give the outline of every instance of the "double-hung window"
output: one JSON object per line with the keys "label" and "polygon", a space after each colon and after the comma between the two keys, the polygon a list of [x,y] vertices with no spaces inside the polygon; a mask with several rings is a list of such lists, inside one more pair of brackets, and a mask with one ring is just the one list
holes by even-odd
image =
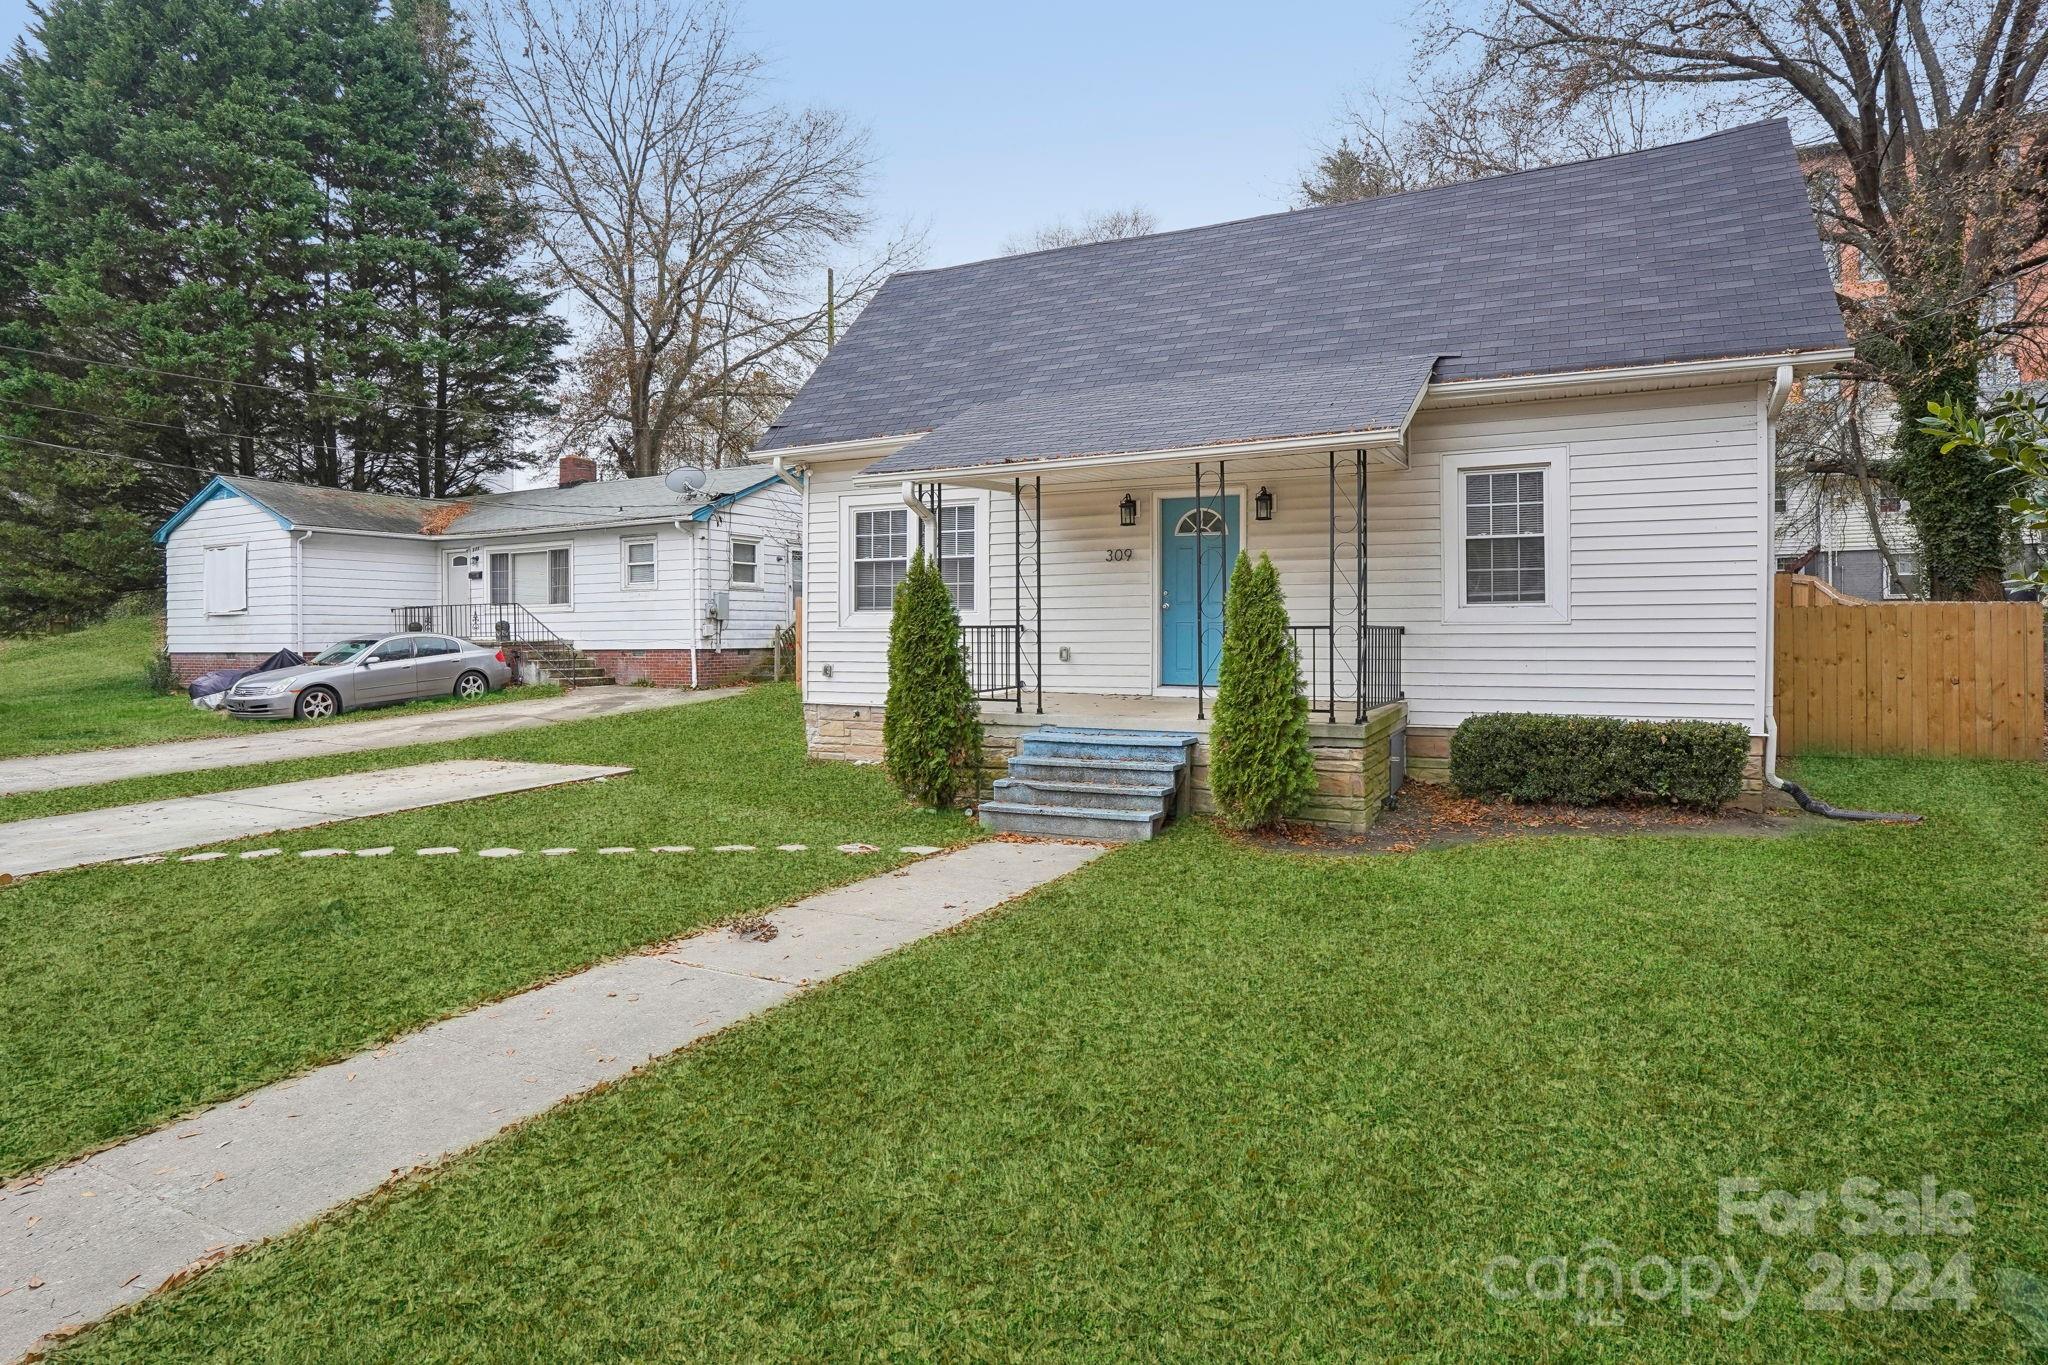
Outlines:
{"label": "double-hung window", "polygon": [[1445,455],[1441,467],[1444,620],[1504,624],[1564,623],[1569,621],[1571,470],[1568,446]]}
{"label": "double-hung window", "polygon": [[628,588],[652,588],[656,582],[656,542],[651,539],[623,541],[624,586]]}
{"label": "double-hung window", "polygon": [[1462,476],[1464,496],[1464,602],[1469,606],[1536,604],[1547,602],[1546,555],[1545,471],[1539,469],[1467,472]]}
{"label": "double-hung window", "polygon": [[887,612],[892,609],[894,589],[907,575],[909,552],[908,508],[897,508],[855,511],[853,521],[853,580],[854,610],[864,612]]}
{"label": "double-hung window", "polygon": [[969,613],[976,608],[975,594],[977,561],[977,507],[972,503],[942,505],[939,521],[939,560],[942,578],[952,595],[956,610]]}
{"label": "double-hung window", "polygon": [[731,583],[732,587],[747,588],[756,587],[759,583],[759,542],[734,539],[731,549]]}

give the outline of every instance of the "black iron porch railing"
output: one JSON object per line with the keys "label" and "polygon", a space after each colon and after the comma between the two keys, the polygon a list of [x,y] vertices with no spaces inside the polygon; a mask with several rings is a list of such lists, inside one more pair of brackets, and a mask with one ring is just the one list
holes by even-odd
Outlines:
{"label": "black iron porch railing", "polygon": [[1402,682],[1402,645],[1405,627],[1396,625],[1366,625],[1362,650],[1361,722],[1365,712],[1401,699],[1404,694]]}
{"label": "black iron porch railing", "polygon": [[1335,722],[1335,697],[1333,661],[1331,645],[1332,628],[1327,625],[1289,625],[1288,631],[1302,679],[1303,688],[1309,699],[1311,713],[1323,715],[1328,721]]}
{"label": "black iron porch railing", "polygon": [[1020,627],[1014,624],[995,625],[963,625],[960,629],[960,643],[973,695],[981,700],[1007,700],[1022,707],[1022,635]]}
{"label": "black iron porch railing", "polygon": [[[1346,684],[1354,670],[1350,662],[1337,662],[1335,632],[1330,625],[1290,625],[1288,629],[1312,712],[1334,723],[1338,719],[1338,696],[1351,690]],[[1366,712],[1402,698],[1402,641],[1405,627],[1394,625],[1366,625],[1356,670],[1359,680],[1355,721],[1362,722]]]}
{"label": "black iron porch railing", "polygon": [[393,630],[416,631],[452,636],[480,643],[516,643],[551,646],[567,651],[574,646],[537,618],[527,607],[516,603],[455,603],[406,606],[391,609]]}

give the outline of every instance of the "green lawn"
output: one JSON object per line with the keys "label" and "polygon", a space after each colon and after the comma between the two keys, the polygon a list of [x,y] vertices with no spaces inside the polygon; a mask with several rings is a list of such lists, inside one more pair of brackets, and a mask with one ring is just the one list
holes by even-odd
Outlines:
{"label": "green lawn", "polygon": [[[60,753],[231,734],[250,723],[193,707],[182,691],[168,696],[148,691],[143,673],[157,642],[156,623],[149,615],[129,615],[66,634],[0,640],[0,758]],[[330,723],[456,704],[451,698],[354,713]],[[510,689],[487,700],[528,699],[560,693],[552,684],[545,688]]]}
{"label": "green lawn", "polygon": [[[893,794],[878,771],[806,760],[794,690],[775,686],[725,700],[371,755],[233,771],[226,786],[461,756],[635,765],[628,777],[241,841],[227,848],[397,845],[402,853],[375,860],[268,860],[85,869],[30,879],[0,892],[0,1175],[42,1165],[537,981],[738,912],[759,910],[900,863],[898,844],[957,842],[971,832],[960,815],[919,812]],[[524,847],[683,844],[702,846],[755,842],[771,851],[755,854],[416,859],[403,851],[428,845]],[[831,850],[856,839],[893,852],[855,858]],[[815,853],[774,853],[782,842],[810,843]]]}
{"label": "green lawn", "polygon": [[[82,1359],[305,1357],[374,1359],[1331,1358],[1684,1360],[2023,1360],[2026,1341],[1993,1290],[2001,1269],[2048,1277],[2048,946],[2043,880],[2048,771],[2025,765],[1840,760],[1802,764],[1801,775],[1832,801],[1931,812],[1921,828],[1835,826],[1780,839],[1548,839],[1350,860],[1253,851],[1198,823],[1121,852],[961,932],[917,945],[381,1197],[162,1296],[59,1353]],[[1481,1279],[1490,1258],[1580,1254],[1598,1238],[1626,1265],[1649,1255],[1772,1258],[1759,1306],[1740,1322],[1670,1299],[1632,1303],[1621,1326],[1576,1321],[1573,1301],[1492,1300]],[[1974,1233],[1919,1239],[1716,1232],[1716,1179],[1737,1174],[1788,1189],[1832,1189],[1856,1174],[1910,1187],[1928,1174],[1976,1199]],[[1814,1252],[1948,1255],[1961,1249],[1983,1298],[1972,1310],[1802,1312]]]}

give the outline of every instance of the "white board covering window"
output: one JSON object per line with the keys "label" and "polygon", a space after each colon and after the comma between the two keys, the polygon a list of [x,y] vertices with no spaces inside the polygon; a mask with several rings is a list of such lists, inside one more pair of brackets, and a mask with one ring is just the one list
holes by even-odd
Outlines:
{"label": "white board covering window", "polygon": [[733,587],[753,587],[759,584],[759,546],[757,542],[734,539],[732,544],[731,563],[731,582]]}
{"label": "white board covering window", "polygon": [[566,548],[492,553],[488,559],[492,602],[528,605],[567,605],[569,601],[569,552]]}
{"label": "white board covering window", "polygon": [[977,507],[972,504],[949,504],[941,507],[939,522],[939,556],[942,578],[952,595],[957,611],[970,612],[976,608],[975,596],[977,541]]}
{"label": "white board covering window", "polygon": [[907,507],[856,512],[854,516],[854,609],[858,611],[887,612],[892,609],[894,589],[907,574],[909,536]]}
{"label": "white board covering window", "polygon": [[205,546],[203,561],[203,596],[205,613],[209,615],[220,615],[246,612],[248,604],[247,569],[247,544],[236,544]]}
{"label": "white board covering window", "polygon": [[629,588],[650,588],[656,584],[656,542],[651,539],[627,541],[623,543],[624,585]]}

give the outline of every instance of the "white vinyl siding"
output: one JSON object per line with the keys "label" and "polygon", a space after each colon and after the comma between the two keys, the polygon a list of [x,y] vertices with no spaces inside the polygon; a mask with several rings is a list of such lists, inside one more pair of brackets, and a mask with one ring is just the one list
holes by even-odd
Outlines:
{"label": "white vinyl siding", "polygon": [[205,611],[208,616],[245,613],[248,608],[248,545],[242,542],[205,546],[203,561],[203,594]]}
{"label": "white vinyl siding", "polygon": [[[1450,726],[1475,713],[1508,710],[1761,722],[1763,569],[1762,411],[1759,386],[1746,383],[1666,392],[1424,409],[1411,429],[1408,468],[1373,467],[1367,482],[1369,615],[1374,624],[1403,625],[1404,686],[1415,726]],[[1045,481],[1042,581],[1046,691],[1149,695],[1158,686],[1158,498],[1192,496],[1192,471],[1184,467],[1114,485],[1063,490],[1055,477]],[[1552,462],[1557,476],[1546,480],[1547,588],[1569,612],[1532,604],[1482,606],[1461,617],[1446,594],[1445,461]],[[857,463],[812,468],[805,696],[810,702],[879,705],[886,695],[887,617],[852,610],[853,507],[876,507],[887,497],[856,485]],[[1231,492],[1244,497],[1243,548],[1272,555],[1295,624],[1328,622],[1328,472],[1261,470],[1254,461],[1230,461]],[[1008,624],[1014,616],[1011,495],[1003,489],[983,501],[980,620]],[[1251,519],[1250,498],[1263,482],[1276,497],[1273,521]],[[1120,527],[1116,505],[1128,491],[1141,505],[1137,527]],[[1038,643],[1026,638],[1027,677]],[[1027,583],[1023,619],[1034,620]]]}
{"label": "white vinyl siding", "polygon": [[[167,646],[172,653],[266,653],[295,645],[292,539],[273,517],[248,499],[237,497],[216,497],[200,507],[171,533],[164,547],[165,560]],[[245,609],[231,614],[209,613],[206,590],[207,547],[233,543],[244,547]]]}

